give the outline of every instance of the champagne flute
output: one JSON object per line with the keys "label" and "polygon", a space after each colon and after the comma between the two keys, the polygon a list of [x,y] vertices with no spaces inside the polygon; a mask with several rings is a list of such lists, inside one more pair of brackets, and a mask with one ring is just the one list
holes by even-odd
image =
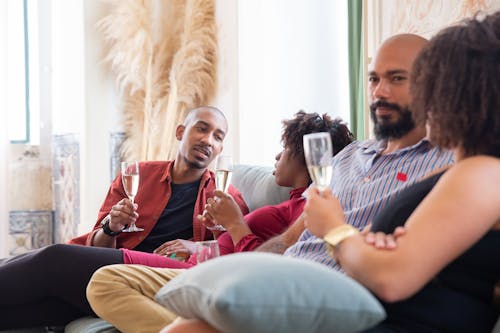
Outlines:
{"label": "champagne flute", "polygon": [[303,136],[303,141],[305,158],[309,174],[315,185],[321,191],[322,191],[328,188],[330,184],[332,176],[332,170],[331,159],[333,155],[332,145],[330,133],[326,132],[322,132],[318,133],[312,133]]}
{"label": "champagne flute", "polygon": [[233,168],[233,161],[231,156],[227,155],[219,155],[216,161],[216,166],[215,171],[216,177],[215,181],[217,190],[221,191],[226,192],[230,184],[232,176]]}
{"label": "champagne flute", "polygon": [[[227,155],[219,155],[216,161],[215,174],[215,179],[216,189],[223,192],[227,192],[229,186],[231,181],[233,170],[233,160],[231,156]],[[227,230],[221,225],[217,224],[206,228],[210,230],[214,230],[223,231]]]}
{"label": "champagne flute", "polygon": [[[121,162],[122,185],[126,193],[132,204],[134,203],[134,199],[136,195],[138,190],[139,180],[139,164],[136,160],[132,162]],[[143,231],[144,229],[136,226],[133,221],[128,228],[122,230],[122,232],[132,232]]]}

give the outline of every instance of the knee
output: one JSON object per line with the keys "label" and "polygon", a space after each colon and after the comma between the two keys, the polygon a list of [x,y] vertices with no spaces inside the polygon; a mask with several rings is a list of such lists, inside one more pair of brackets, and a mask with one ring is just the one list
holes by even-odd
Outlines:
{"label": "knee", "polygon": [[90,280],[88,284],[86,289],[86,293],[87,299],[93,310],[99,315],[101,315],[101,310],[107,307],[101,307],[102,302],[106,300],[106,296],[113,290],[113,286],[116,286],[116,270],[118,265],[110,265],[102,267],[95,271]]}
{"label": "knee", "polygon": [[72,245],[62,244],[54,244],[42,248],[39,250],[38,255],[48,257],[56,257],[66,252]]}
{"label": "knee", "polygon": [[33,257],[34,262],[35,262],[45,266],[45,267],[49,268],[53,265],[61,266],[65,267],[64,260],[68,258],[68,250],[71,245],[61,244],[53,244],[55,245],[50,245],[40,249],[36,251]]}

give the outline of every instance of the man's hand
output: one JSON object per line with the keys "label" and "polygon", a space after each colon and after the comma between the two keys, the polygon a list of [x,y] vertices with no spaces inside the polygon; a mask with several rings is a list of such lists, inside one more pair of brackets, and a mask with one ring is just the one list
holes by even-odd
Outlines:
{"label": "man's hand", "polygon": [[154,250],[153,253],[160,255],[170,257],[173,253],[177,257],[189,257],[189,255],[193,253],[196,246],[195,242],[179,239],[175,239],[177,240],[168,241],[163,244]]}
{"label": "man's hand", "polygon": [[[128,198],[124,198],[114,205],[111,209],[109,213],[109,219],[108,226],[110,230],[114,232],[118,232],[125,228],[129,224],[133,221],[136,221],[139,216],[137,212],[138,204],[132,204]],[[116,246],[116,236],[111,236],[104,233],[103,229],[100,229],[94,236],[91,242],[92,246],[115,248]]]}
{"label": "man's hand", "polygon": [[304,206],[304,222],[305,226],[311,233],[320,238],[322,238],[332,229],[346,223],[342,207],[338,199],[332,194],[331,189],[328,188],[320,192],[317,188],[311,188],[307,190],[307,200]]}
{"label": "man's hand", "polygon": [[366,243],[373,246],[378,249],[382,249],[391,250],[396,248],[398,239],[406,234],[406,229],[400,226],[396,228],[392,234],[387,234],[380,232],[375,233],[370,231],[371,227],[371,223],[363,229],[361,233],[364,237]]}
{"label": "man's hand", "polygon": [[113,231],[117,232],[123,229],[131,223],[136,221],[139,216],[137,212],[138,205],[134,203],[134,205],[128,198],[124,198],[112,207],[109,214],[110,218],[109,224],[109,228]]}

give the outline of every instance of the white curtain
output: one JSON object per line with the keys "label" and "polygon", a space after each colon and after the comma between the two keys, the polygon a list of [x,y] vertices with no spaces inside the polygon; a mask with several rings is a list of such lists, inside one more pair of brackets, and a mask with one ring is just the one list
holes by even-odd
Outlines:
{"label": "white curtain", "polygon": [[7,195],[8,191],[7,176],[8,149],[7,118],[6,114],[7,98],[6,94],[7,86],[6,78],[7,74],[6,46],[7,44],[7,1],[0,1],[0,50],[2,50],[0,53],[0,110],[0,139],[0,258],[5,257],[8,252],[8,244],[7,240],[8,230],[8,216]]}

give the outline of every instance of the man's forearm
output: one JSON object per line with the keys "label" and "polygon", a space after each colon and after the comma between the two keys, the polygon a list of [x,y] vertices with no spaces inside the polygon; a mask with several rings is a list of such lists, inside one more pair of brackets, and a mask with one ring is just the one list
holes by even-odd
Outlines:
{"label": "man's forearm", "polygon": [[91,242],[91,246],[102,247],[112,248],[116,248],[116,237],[112,237],[105,234],[104,233],[102,229],[101,229],[95,233]]}
{"label": "man's forearm", "polygon": [[283,254],[288,247],[288,246],[284,241],[282,235],[281,235],[270,239],[255,249],[255,251],[262,252],[266,252],[279,254]]}

